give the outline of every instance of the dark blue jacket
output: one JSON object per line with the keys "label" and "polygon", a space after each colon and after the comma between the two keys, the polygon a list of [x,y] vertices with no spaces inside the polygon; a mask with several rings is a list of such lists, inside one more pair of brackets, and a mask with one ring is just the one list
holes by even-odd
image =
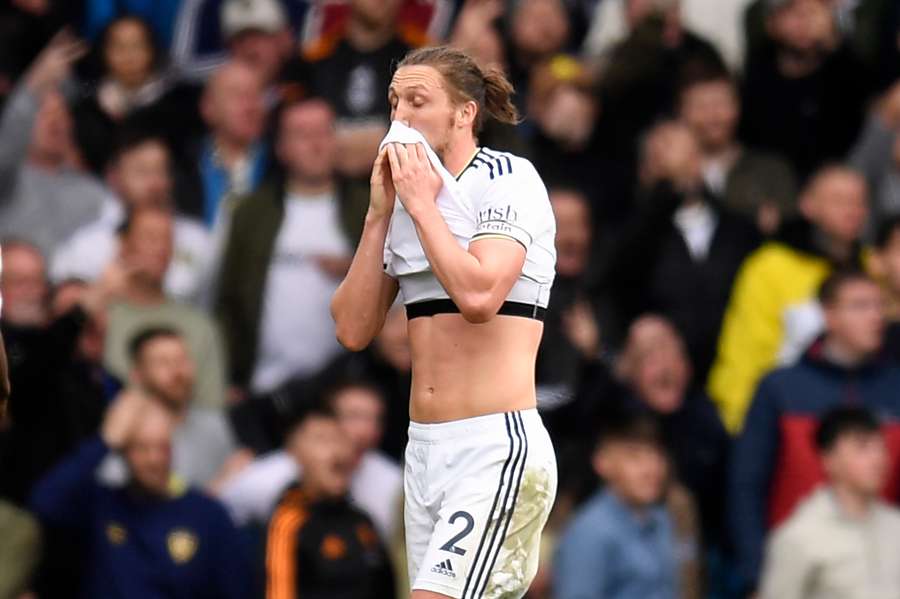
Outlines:
{"label": "dark blue jacket", "polygon": [[98,437],[87,441],[36,485],[31,498],[31,508],[46,525],[67,527],[82,536],[87,554],[85,584],[80,596],[109,599],[195,599],[199,598],[242,599],[249,596],[249,574],[244,552],[228,514],[218,502],[192,490],[172,498],[161,500],[139,498],[127,489],[109,488],[97,482],[94,472],[110,450]]}
{"label": "dark blue jacket", "polygon": [[767,531],[787,518],[798,503],[825,479],[814,443],[814,435],[822,415],[837,405],[858,405],[868,408],[880,419],[890,455],[892,467],[884,491],[885,498],[896,502],[900,486],[900,369],[878,360],[851,371],[826,360],[819,340],[796,365],[775,370],[765,377],[758,386],[742,431],[735,445],[730,477],[729,518],[731,533],[741,571],[748,585],[753,586],[759,574]]}

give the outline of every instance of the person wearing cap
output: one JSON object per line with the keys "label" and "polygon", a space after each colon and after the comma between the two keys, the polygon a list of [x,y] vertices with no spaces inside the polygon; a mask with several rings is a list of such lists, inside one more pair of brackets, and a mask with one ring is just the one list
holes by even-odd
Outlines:
{"label": "person wearing cap", "polygon": [[291,54],[293,41],[286,11],[278,0],[226,0],[221,7],[221,27],[223,40],[232,58],[247,64],[257,73],[268,89],[275,84],[285,62]]}
{"label": "person wearing cap", "polygon": [[[279,38],[280,43],[287,43],[286,52],[291,53],[294,34],[305,30],[305,23],[313,3],[305,0],[181,0],[174,26],[170,50],[172,62],[182,76],[193,82],[202,82],[231,56],[233,38],[249,31]],[[269,40],[262,43],[271,47]]]}

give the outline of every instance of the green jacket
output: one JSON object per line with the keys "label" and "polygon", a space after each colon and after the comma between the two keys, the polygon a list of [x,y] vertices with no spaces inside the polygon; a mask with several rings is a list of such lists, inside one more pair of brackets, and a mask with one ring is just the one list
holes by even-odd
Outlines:
{"label": "green jacket", "polygon": [[[230,229],[222,260],[215,304],[215,311],[225,338],[229,359],[228,377],[231,383],[244,389],[249,385],[257,359],[258,338],[267,278],[274,247],[284,216],[285,189],[283,180],[273,180],[264,184],[255,192],[239,200],[233,209]],[[337,190],[342,226],[350,241],[355,245],[359,239],[368,202],[368,185],[357,181],[340,181]]]}

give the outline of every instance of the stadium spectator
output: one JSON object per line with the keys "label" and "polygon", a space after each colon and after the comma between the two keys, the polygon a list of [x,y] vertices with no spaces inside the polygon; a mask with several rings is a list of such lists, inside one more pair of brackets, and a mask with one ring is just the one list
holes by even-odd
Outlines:
{"label": "stadium spectator", "polygon": [[[371,518],[383,540],[392,540],[399,531],[399,503],[402,481],[402,473],[398,465],[377,449],[382,436],[385,400],[381,390],[367,381],[346,379],[330,386],[325,392],[325,401],[334,413],[346,439],[351,446],[349,495],[355,504]],[[238,523],[266,523],[271,516],[279,498],[290,485],[303,478],[302,462],[298,451],[300,430],[295,427],[287,432],[283,449],[271,452],[257,459],[223,486],[221,497]],[[298,406],[309,404],[318,393],[300,394],[295,387],[286,392],[295,410]]]}
{"label": "stadium spectator", "polygon": [[[248,65],[258,73],[268,93],[272,94],[286,62],[294,53],[294,44],[286,12],[279,0],[257,0],[253,2],[247,2],[243,0],[227,0],[222,4],[221,21],[223,38],[232,58]],[[266,99],[272,102],[282,99],[275,96]]]}
{"label": "stadium spectator", "polygon": [[411,350],[409,344],[406,313],[402,302],[395,302],[386,316],[384,325],[372,344],[362,352],[346,353],[335,359],[325,370],[321,376],[322,380],[339,380],[344,378],[373,381],[383,391],[385,398],[384,428],[380,449],[398,463],[402,463],[408,439],[409,417],[409,397],[411,381]]}
{"label": "stadium spectator", "polygon": [[[10,400],[8,421],[0,424],[0,495],[17,504],[22,504],[36,481],[87,437],[96,432],[106,405],[118,385],[102,366],[104,306],[110,291],[109,282],[101,281],[89,288],[82,283],[70,282],[56,288],[51,295],[45,282],[42,258],[34,247],[20,242],[8,242],[5,246],[8,259],[7,270],[0,286],[11,310],[0,323],[10,354],[11,377],[17,393]],[[42,534],[43,555],[33,589],[43,597],[68,596],[81,578],[81,561],[73,557],[79,550],[79,544],[63,531],[47,527]]]}
{"label": "stadium spectator", "polygon": [[876,251],[874,257],[874,269],[883,285],[887,302],[886,316],[888,321],[884,345],[885,355],[900,363],[900,216],[895,216],[883,222],[876,240]]}
{"label": "stadium spectator", "polygon": [[[517,90],[528,90],[532,69],[539,64],[566,50],[572,31],[572,26],[566,4],[560,0],[525,0],[514,5],[509,9],[507,33],[507,60],[510,80]],[[526,108],[522,97],[515,100],[520,109]]]}
{"label": "stadium spectator", "polygon": [[258,394],[271,392],[290,378],[314,376],[340,351],[329,309],[330,300],[349,264],[351,249],[346,224],[354,219],[342,186],[335,176],[336,144],[333,112],[325,101],[314,99],[287,106],[281,114],[275,153],[285,172],[284,178],[267,184],[237,204],[222,263],[217,311],[228,345],[230,383]]}
{"label": "stadium spectator", "polygon": [[573,399],[584,362],[598,359],[602,350],[598,320],[588,292],[591,274],[589,270],[593,237],[590,206],[585,196],[577,191],[563,188],[550,188],[549,197],[556,221],[557,231],[555,242],[557,253],[557,272],[537,360],[536,373],[539,401],[545,423],[555,440],[573,423],[557,420],[551,413]]}
{"label": "stadium spectator", "polygon": [[203,132],[196,105],[198,94],[196,89],[180,84],[172,73],[166,69],[165,51],[157,46],[150,24],[133,14],[114,18],[104,29],[93,51],[98,81],[89,85],[86,92],[76,97],[72,112],[76,140],[86,162],[95,173],[102,175],[110,155],[110,140],[114,139],[119,127],[140,127],[163,137],[175,148],[182,148],[188,139]]}
{"label": "stadium spectator", "polygon": [[41,557],[41,532],[37,522],[31,514],[3,500],[0,500],[0,528],[3,532],[0,542],[0,561],[5,565],[0,575],[0,597],[12,599],[20,597],[29,589],[31,576]]}
{"label": "stadium spectator", "polygon": [[759,236],[750,222],[735,214],[711,197],[703,181],[701,152],[695,136],[686,126],[677,122],[668,122],[656,126],[646,138],[641,166],[642,199],[635,215],[613,248],[605,285],[622,328],[644,312],[657,312],[670,319],[683,336],[699,379],[704,380],[715,356],[716,342],[733,283],[743,260],[758,246]]}
{"label": "stadium spectator", "polygon": [[274,3],[267,1],[244,1],[230,2],[226,0],[180,0],[171,50],[172,59],[179,73],[189,80],[201,82],[228,59],[228,35],[226,31],[235,21],[230,18],[226,24],[225,6],[230,3],[244,5],[232,10],[232,15],[239,15],[238,21],[255,23],[256,29],[271,32],[284,30],[283,18],[288,19],[290,30],[285,41],[293,44],[295,38],[305,38],[314,22],[320,15],[316,13],[317,4],[304,0],[278,0]]}
{"label": "stadium spectator", "polygon": [[549,185],[578,189],[587,195],[591,205],[594,228],[603,239],[606,231],[615,229],[631,208],[633,180],[616,160],[615,155],[606,144],[604,122],[596,95],[594,78],[585,66],[573,57],[559,55],[535,66],[531,73],[527,99],[528,117],[534,127],[529,142],[533,162]]}
{"label": "stadium spectator", "polygon": [[[833,13],[836,30],[845,43],[861,61],[869,72],[879,75],[879,83],[892,81],[897,74],[889,75],[890,60],[897,51],[896,43],[897,23],[892,8],[896,4],[888,0],[829,0],[823,3]],[[783,3],[783,0],[755,0],[747,9],[743,22],[745,33],[748,53],[754,53],[766,45],[769,40],[767,33],[767,16],[770,10]]]}
{"label": "stadium spectator", "polygon": [[38,245],[44,255],[50,255],[58,243],[98,216],[104,195],[101,184],[80,169],[77,149],[74,143],[71,116],[59,89],[69,74],[71,64],[86,51],[84,45],[67,34],[58,34],[35,60],[4,106],[0,124],[0,236],[27,236],[27,240]]}
{"label": "stadium spectator", "polygon": [[675,105],[678,82],[694,69],[724,69],[722,59],[713,46],[687,29],[681,19],[680,1],[648,2],[631,0],[629,10],[633,13],[630,17],[631,29],[627,38],[612,48],[601,70],[600,91],[604,115],[609,123],[615,146],[619,147],[623,158],[633,160],[639,134],[662,115],[671,113]]}
{"label": "stadium spectator", "polygon": [[897,84],[878,101],[869,115],[861,134],[849,156],[849,162],[865,176],[871,189],[872,205],[872,223],[900,213],[900,138],[897,134],[900,129],[900,84]]}
{"label": "stadium spectator", "polygon": [[224,64],[213,73],[207,83],[200,104],[201,115],[210,131],[199,149],[196,161],[200,183],[199,204],[179,206],[186,214],[200,216],[208,227],[227,226],[232,201],[240,196],[253,191],[263,179],[268,165],[268,151],[262,139],[265,124],[266,110],[261,77],[251,66],[238,61],[232,61]]}
{"label": "stadium spectator", "polygon": [[634,599],[646,597],[676,598],[679,588],[679,562],[672,515],[660,503],[665,493],[668,465],[661,432],[656,422],[649,416],[633,416],[609,421],[602,431],[591,464],[607,485],[572,516],[559,542],[553,565],[553,590],[555,599]]}
{"label": "stadium spectator", "polygon": [[[129,345],[130,364],[129,385],[148,393],[151,398],[160,402],[172,416],[173,428],[171,466],[173,475],[183,483],[215,493],[233,473],[252,459],[252,454],[237,450],[236,442],[225,414],[220,410],[192,406],[192,396],[196,368],[185,341],[177,330],[163,327],[151,327],[138,332]],[[102,472],[107,482],[124,483],[123,463],[112,461]]]}
{"label": "stadium spectator", "polygon": [[[109,190],[99,218],[78,230],[58,248],[51,262],[51,279],[56,283],[70,279],[78,279],[89,282],[98,279],[115,257],[120,243],[119,230],[130,211],[150,206],[173,209],[173,189],[172,162],[168,148],[162,139],[154,134],[136,130],[125,130],[120,134],[106,173],[106,180]],[[211,246],[210,236],[198,221],[175,214],[174,219],[174,251],[170,267],[166,273],[164,287],[167,295],[184,302],[196,302],[203,298],[209,274]]]}
{"label": "stadium spectator", "polygon": [[789,160],[800,178],[804,179],[828,161],[842,159],[853,143],[864,116],[864,106],[871,88],[870,79],[864,66],[841,37],[828,3],[821,0],[765,0],[767,41],[748,56],[742,91],[741,139],[753,147],[778,153]]}
{"label": "stadium spectator", "polygon": [[304,474],[299,484],[288,489],[281,498],[269,524],[266,554],[266,598],[273,599],[284,597],[351,597],[361,599],[378,599],[395,597],[393,575],[385,547],[372,525],[371,519],[349,503],[348,498],[352,468],[351,452],[337,418],[329,408],[315,407],[306,410],[299,418],[292,441],[292,450]]}
{"label": "stadium spectator", "polygon": [[879,492],[883,487],[888,474],[888,455],[877,418],[871,412],[855,407],[842,407],[825,414],[816,434],[816,447],[826,478],[826,483],[800,504],[790,518],[769,539],[759,596],[763,599],[815,599],[827,597],[859,598],[900,596],[900,582],[896,575],[900,562],[900,552],[895,541],[900,532],[900,510],[879,500]]}
{"label": "stadium spectator", "polygon": [[[82,540],[87,556],[85,585],[77,594],[84,597],[155,597],[163,587],[173,597],[196,598],[245,598],[249,593],[246,560],[234,527],[222,505],[198,491],[173,484],[171,474],[172,417],[158,404],[134,392],[128,392],[115,401],[105,417],[100,436],[87,441],[38,483],[31,496],[30,506],[44,524],[67,527]],[[111,451],[121,451],[128,465],[129,481],[127,487],[112,489],[98,482],[95,475],[96,468]]]}
{"label": "stadium spectator", "polygon": [[725,502],[724,495],[730,446],[730,440],[710,399],[692,383],[692,366],[682,338],[670,322],[656,315],[648,315],[634,320],[616,365],[615,374],[622,387],[617,398],[605,403],[619,403],[620,409],[648,411],[658,417],[667,446],[670,450],[674,477],[686,487],[696,501],[705,541],[710,546],[724,542],[722,531]]}
{"label": "stadium spectator", "polygon": [[225,372],[224,349],[218,329],[212,319],[203,312],[173,300],[164,293],[163,282],[171,263],[173,248],[173,217],[170,211],[159,207],[147,207],[133,211],[123,226],[120,253],[110,266],[106,275],[118,281],[116,293],[108,307],[108,322],[104,362],[107,368],[122,380],[127,380],[130,367],[128,344],[139,331],[151,326],[167,326],[181,332],[187,342],[195,364],[199,367],[192,400],[198,407],[221,408],[225,401]]}
{"label": "stadium spectator", "polygon": [[891,473],[883,488],[886,496],[896,501],[900,472],[900,446],[896,442],[900,428],[900,370],[878,357],[884,330],[884,300],[879,285],[858,271],[838,271],[822,284],[819,296],[825,314],[826,332],[796,365],[775,370],[762,379],[756,391],[742,432],[736,443],[730,475],[729,518],[741,573],[750,586],[756,583],[762,558],[765,530],[781,523],[793,510],[799,501],[824,479],[812,442],[813,433],[822,415],[835,406],[850,404],[866,407],[879,415],[890,450]]}
{"label": "stadium spectator", "polygon": [[300,60],[288,67],[288,80],[299,83],[309,94],[325,98],[334,108],[337,116],[338,138],[338,168],[344,175],[365,177],[369,175],[380,142],[387,130],[390,118],[390,105],[384,101],[394,64],[410,50],[427,42],[423,32],[408,28],[397,28],[397,17],[403,0],[351,0],[350,13],[343,27],[323,34],[320,38],[305,47]]}
{"label": "stadium spectator", "polygon": [[832,166],[823,169],[808,183],[801,196],[798,205],[802,218],[786,223],[777,236],[754,252],[746,259],[737,275],[722,325],[717,354],[708,383],[709,395],[716,401],[726,427],[733,432],[739,431],[755,387],[764,372],[777,363],[786,364],[796,359],[821,329],[822,317],[814,298],[816,290],[835,266],[862,266],[863,254],[859,242],[867,217],[867,194],[865,180],[855,172],[844,167]]}
{"label": "stadium spectator", "polygon": [[8,241],[3,245],[4,271],[0,286],[4,307],[0,324],[9,359],[11,385],[16,391],[9,401],[9,429],[0,434],[0,495],[19,503],[23,502],[33,482],[83,439],[96,431],[106,402],[108,376],[80,342],[93,327],[95,319],[101,317],[105,299],[112,292],[108,281],[102,281],[73,301],[52,302],[43,259],[37,248],[24,242]]}
{"label": "stadium spectator", "polygon": [[[683,25],[698,35],[709,40],[721,54],[731,70],[740,71],[743,65],[745,50],[744,46],[743,13],[751,0],[724,0],[711,4],[703,0],[680,0]],[[629,30],[647,12],[657,7],[665,8],[674,4],[674,0],[603,0],[596,3],[582,51],[589,59],[595,61],[602,58],[614,45],[626,37]]]}
{"label": "stadium spectator", "polygon": [[773,234],[786,217],[793,216],[796,210],[796,182],[791,167],[778,157],[746,147],[735,137],[741,109],[736,83],[726,70],[697,71],[681,82],[677,99],[679,120],[691,129],[699,145],[703,180],[707,189],[725,207],[756,223],[761,232],[766,235]]}

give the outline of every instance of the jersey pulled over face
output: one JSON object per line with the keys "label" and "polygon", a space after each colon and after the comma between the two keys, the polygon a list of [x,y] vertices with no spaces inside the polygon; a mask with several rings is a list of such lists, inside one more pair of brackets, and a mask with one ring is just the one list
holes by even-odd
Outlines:
{"label": "jersey pulled over face", "polygon": [[[546,308],[555,274],[556,251],[554,246],[556,226],[546,187],[531,162],[523,157],[479,147],[457,180],[446,181],[441,194],[447,193],[447,184],[456,185],[454,193],[465,199],[460,203],[442,203],[440,195],[436,204],[459,244],[466,249],[472,241],[489,238],[505,238],[520,244],[526,249],[526,258],[520,275],[506,299],[510,301]],[[434,275],[419,241],[412,219],[398,200],[395,207],[386,243],[384,260],[386,274],[398,279],[404,303],[409,304],[449,297]]]}

